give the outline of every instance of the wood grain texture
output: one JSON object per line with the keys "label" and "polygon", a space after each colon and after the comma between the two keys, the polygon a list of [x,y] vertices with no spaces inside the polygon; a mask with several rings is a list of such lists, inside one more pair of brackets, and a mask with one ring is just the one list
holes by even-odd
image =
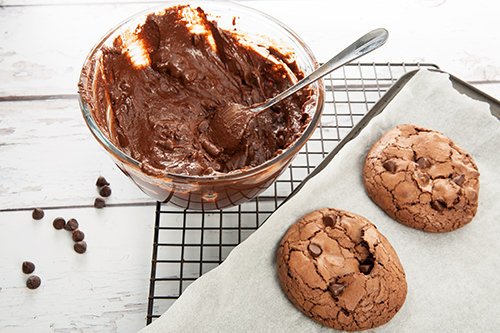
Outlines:
{"label": "wood grain texture", "polygon": [[[101,210],[92,208],[82,209],[62,209],[54,211],[46,211],[44,219],[36,221],[31,218],[31,212],[0,212],[0,263],[0,331],[46,332],[50,331],[59,332],[79,331],[100,332],[106,331],[133,332],[144,326],[147,307],[147,298],[151,253],[152,231],[154,220],[154,210],[149,207],[128,207],[112,208],[108,207]],[[57,215],[67,219],[73,217],[77,219],[88,243],[88,251],[82,255],[73,250],[73,241],[69,232],[65,230],[57,230],[52,227],[52,221]],[[37,290],[26,289],[25,283],[28,276],[21,271],[21,263],[27,259],[36,265],[34,273],[41,278],[42,284]]]}
{"label": "wood grain texture", "polygon": [[101,37],[116,24],[138,11],[151,7],[151,4],[139,4],[76,5],[5,7],[0,12],[1,32],[0,41],[0,96],[41,95],[75,94],[80,71],[86,56]]}
{"label": "wood grain texture", "polygon": [[[492,1],[480,1],[471,6],[469,1],[416,1],[409,3],[392,0],[385,2],[383,6],[375,2],[358,0],[341,3],[315,0],[311,1],[288,1],[285,7],[282,1],[241,1],[241,3],[263,11],[279,19],[299,34],[311,48],[320,61],[325,61],[370,29],[383,26],[390,31],[389,40],[384,47],[364,57],[362,61],[397,62],[421,62],[436,63],[443,69],[465,80],[500,82],[500,59],[496,56],[500,50],[500,36],[491,26],[491,22],[495,22],[498,5]],[[160,5],[156,2],[139,3],[135,2],[115,3],[111,1],[100,4],[93,2],[77,2],[67,5],[42,1],[6,1],[0,13],[0,96],[71,94],[76,92],[76,87],[81,67],[88,52],[109,29],[136,12]]]}
{"label": "wood grain texture", "polygon": [[105,201],[111,204],[121,203],[152,202],[152,200],[140,191],[114,164],[111,159],[90,133],[84,121],[76,99],[70,99],[0,102],[0,209],[8,209],[39,206],[45,207],[81,205],[92,205],[98,193],[95,181],[99,175],[105,176],[111,184],[112,194]]}
{"label": "wood grain texture", "polygon": [[[68,332],[134,332],[145,325],[153,230],[154,206],[129,206],[152,204],[152,200],[145,195],[118,170],[87,129],[80,112],[76,96],[79,73],[86,56],[102,35],[118,23],[136,12],[162,4],[158,1],[110,0],[53,1],[49,0],[0,0],[0,331],[37,332],[41,331]],[[383,4],[367,0],[345,1],[253,1],[238,1],[274,16],[296,31],[312,49],[319,61],[324,61],[368,30],[383,26],[390,31],[389,41],[384,47],[364,58],[364,62],[430,62],[463,79],[477,81],[477,86],[500,99],[500,35],[490,24],[497,21],[498,5],[493,1],[458,1],[421,0],[410,3],[390,0]],[[57,216],[78,218],[89,245],[88,253],[77,255],[72,248],[73,242],[66,231],[56,231],[50,223]],[[106,203],[122,205],[98,210],[90,207],[98,194],[94,184],[98,175],[103,175],[110,181],[113,192]],[[25,259],[36,263],[35,273],[42,278],[42,286],[35,291],[25,288],[26,275],[21,272],[21,264]],[[41,221],[32,221],[30,209],[35,206],[50,207]],[[66,208],[69,206],[86,206],[90,208]]]}

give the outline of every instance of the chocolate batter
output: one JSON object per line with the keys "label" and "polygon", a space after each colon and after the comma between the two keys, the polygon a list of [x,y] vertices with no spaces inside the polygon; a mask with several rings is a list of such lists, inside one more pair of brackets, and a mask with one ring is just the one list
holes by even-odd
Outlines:
{"label": "chocolate batter", "polygon": [[[305,129],[311,119],[308,105],[315,102],[311,88],[304,89],[254,118],[246,126],[241,141],[228,147],[216,129],[210,127],[210,121],[218,111],[222,111],[231,103],[247,106],[263,101],[282,91],[303,77],[295,62],[271,48],[265,56],[243,43],[241,38],[231,32],[219,28],[216,23],[208,20],[201,8],[192,9],[186,5],[165,9],[165,13],[148,15],[145,23],[129,36],[123,34],[114,41],[113,46],[102,49],[102,77],[96,78],[96,86],[101,104],[95,114],[97,122],[103,132],[108,134],[112,142],[133,158],[142,163],[144,170],[150,174],[161,175],[167,172],[189,175],[212,175],[257,166],[279,154],[298,138]],[[112,109],[106,111],[108,103]]]}

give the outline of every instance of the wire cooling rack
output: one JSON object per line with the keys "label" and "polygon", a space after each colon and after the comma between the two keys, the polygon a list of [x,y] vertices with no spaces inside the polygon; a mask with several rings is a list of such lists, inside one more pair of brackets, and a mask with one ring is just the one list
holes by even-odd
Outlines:
{"label": "wire cooling rack", "polygon": [[324,79],[326,92],[325,97],[325,105],[320,125],[285,172],[281,175],[277,181],[259,196],[250,201],[234,207],[217,211],[201,211],[185,210],[157,202],[156,207],[155,226],[148,305],[147,324],[165,312],[182,293],[186,287],[200,276],[217,266],[226,258],[231,250],[256,230],[266,219],[349,132],[400,76],[408,72],[420,68],[439,68],[432,64],[376,63],[358,63],[347,65],[329,75]]}

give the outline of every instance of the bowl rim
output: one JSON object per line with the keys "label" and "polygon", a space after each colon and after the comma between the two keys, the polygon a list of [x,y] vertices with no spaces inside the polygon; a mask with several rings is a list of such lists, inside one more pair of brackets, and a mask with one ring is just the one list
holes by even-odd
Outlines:
{"label": "bowl rim", "polygon": [[254,8],[231,1],[210,0],[196,1],[182,0],[165,1],[162,5],[153,7],[137,12],[116,25],[100,38],[84,60],[78,83],[78,100],[82,114],[87,125],[93,135],[105,150],[120,161],[140,170],[145,176],[161,180],[174,180],[188,182],[206,182],[234,180],[243,179],[261,172],[275,165],[280,165],[280,162],[296,151],[300,150],[313,133],[319,123],[324,107],[324,84],[321,79],[310,85],[316,85],[316,92],[313,102],[315,111],[311,120],[301,135],[278,155],[254,167],[236,170],[231,172],[212,175],[189,175],[173,173],[168,171],[161,175],[154,175],[144,172],[141,167],[142,163],[133,158],[119,149],[104,135],[94,119],[89,106],[82,96],[86,92],[81,89],[88,77],[84,74],[93,60],[95,54],[113,33],[129,22],[146,15],[179,5],[199,5],[203,9],[203,5],[230,5],[260,16],[277,25],[282,29],[300,45],[309,58],[315,70],[319,65],[312,51],[302,38],[282,22],[266,13]]}

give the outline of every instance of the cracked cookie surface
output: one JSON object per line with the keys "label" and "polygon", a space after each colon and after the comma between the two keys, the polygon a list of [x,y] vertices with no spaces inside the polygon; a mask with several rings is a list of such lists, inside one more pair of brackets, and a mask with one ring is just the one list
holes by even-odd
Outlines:
{"label": "cracked cookie surface", "polygon": [[478,168],[470,155],[450,139],[441,133],[412,125],[404,124],[390,130],[372,146],[365,160],[363,171],[363,178],[366,190],[371,199],[389,215],[401,223],[414,228],[429,232],[447,232],[455,230],[469,223],[476,213],[478,204],[479,178]]}
{"label": "cracked cookie surface", "polygon": [[326,326],[340,330],[357,331],[373,328],[387,323],[403,305],[407,291],[407,285],[403,268],[395,251],[386,238],[379,232],[375,226],[362,216],[336,209],[324,208],[308,214],[292,225],[283,238],[277,253],[277,266],[280,283],[287,296],[294,305],[312,319]]}

